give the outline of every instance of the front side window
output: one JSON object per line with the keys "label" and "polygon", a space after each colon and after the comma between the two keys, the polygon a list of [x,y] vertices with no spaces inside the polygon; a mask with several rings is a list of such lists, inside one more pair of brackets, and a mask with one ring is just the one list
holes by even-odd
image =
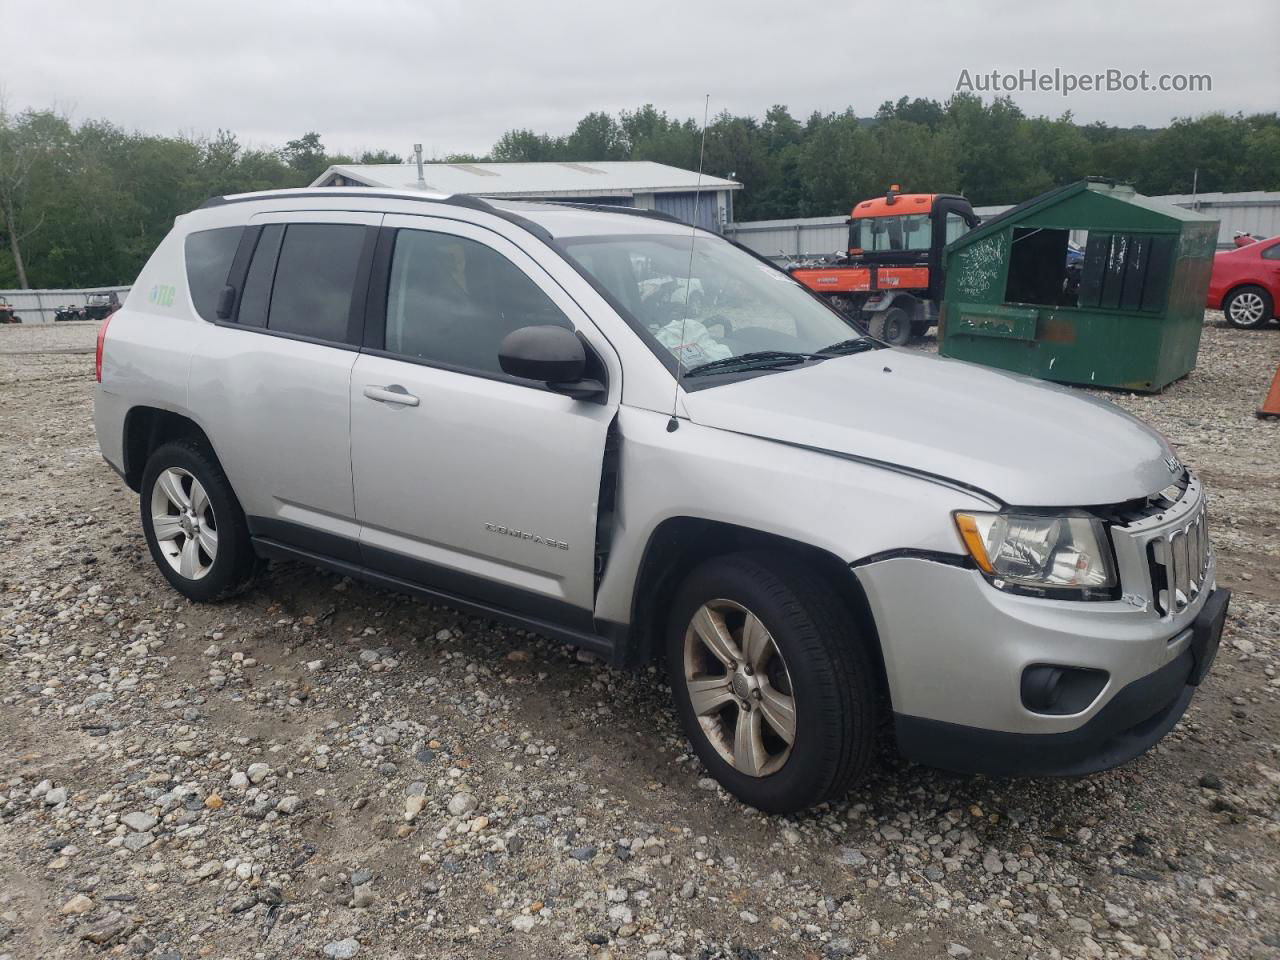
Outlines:
{"label": "front side window", "polygon": [[[229,272],[243,232],[244,227],[236,226],[200,231],[188,235],[184,244],[188,284],[192,300],[198,315],[207,321],[215,321],[218,301],[227,283]],[[89,304],[109,305],[110,298],[104,295],[90,297]]]}
{"label": "front side window", "polygon": [[970,226],[963,216],[954,212],[948,212],[945,217],[945,236],[944,243],[949,243],[969,232]]}
{"label": "front side window", "polygon": [[617,304],[663,348],[682,362],[689,372],[711,362],[764,353],[810,354],[832,346],[862,340],[853,323],[827,307],[791,277],[719,238],[701,235],[694,241],[687,235],[637,235],[569,237],[562,240],[563,247],[577,265],[608,291]]}
{"label": "front side window", "polygon": [[571,322],[539,287],[515,264],[485,244],[452,234],[406,229],[397,232],[389,280],[384,348],[391,353],[473,371],[502,374],[498,358],[501,341],[514,330],[530,325],[554,325],[573,329]]}

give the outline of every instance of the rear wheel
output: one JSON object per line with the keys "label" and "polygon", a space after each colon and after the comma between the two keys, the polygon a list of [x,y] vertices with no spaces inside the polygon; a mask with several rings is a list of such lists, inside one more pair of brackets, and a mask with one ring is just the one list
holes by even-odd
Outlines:
{"label": "rear wheel", "polygon": [[184,440],[164,444],[150,456],[143,474],[140,497],[142,526],[154,561],[171,585],[189,599],[200,602],[215,601],[247,587],[258,567],[242,510],[226,477],[212,454],[201,444]]}
{"label": "rear wheel", "polygon": [[1274,315],[1274,302],[1269,294],[1264,288],[1257,286],[1245,286],[1232,291],[1223,303],[1223,312],[1229,324],[1238,328],[1254,329],[1266,326]]}
{"label": "rear wheel", "polygon": [[768,812],[793,812],[842,795],[869,764],[876,735],[874,682],[869,659],[851,615],[837,597],[811,578],[777,570],[765,556],[738,554],[709,560],[690,574],[677,595],[668,629],[667,664],[676,707],[694,749],[715,778],[743,802]]}
{"label": "rear wheel", "polygon": [[870,331],[873,337],[895,346],[903,346],[910,341],[912,334],[912,323],[910,317],[906,311],[896,306],[874,314],[870,324]]}

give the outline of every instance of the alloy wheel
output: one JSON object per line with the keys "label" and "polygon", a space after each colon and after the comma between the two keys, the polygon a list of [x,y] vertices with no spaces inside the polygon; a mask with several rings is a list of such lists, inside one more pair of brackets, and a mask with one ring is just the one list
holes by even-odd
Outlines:
{"label": "alloy wheel", "polygon": [[704,735],[722,759],[740,773],[754,777],[765,777],[779,771],[789,758],[796,734],[796,705],[788,668],[771,633],[751,611],[731,600],[719,599],[707,602],[694,613],[685,633],[683,674],[693,710]]}
{"label": "alloy wheel", "polygon": [[1264,305],[1261,295],[1251,291],[1247,291],[1236,295],[1230,305],[1230,316],[1236,323],[1246,326],[1256,325],[1264,319]]}
{"label": "alloy wheel", "polygon": [[199,580],[209,573],[217,557],[218,545],[217,524],[212,505],[204,487],[194,475],[180,467],[169,467],[159,474],[153,487],[151,499],[152,527],[159,549],[174,571],[188,580]]}

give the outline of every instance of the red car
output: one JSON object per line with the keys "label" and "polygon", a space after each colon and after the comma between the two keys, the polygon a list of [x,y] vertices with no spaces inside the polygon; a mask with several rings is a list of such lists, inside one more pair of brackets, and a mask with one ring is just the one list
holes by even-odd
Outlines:
{"label": "red car", "polygon": [[1221,309],[1229,323],[1235,327],[1256,329],[1265,326],[1277,315],[1276,310],[1280,302],[1280,235],[1216,254],[1214,259],[1208,293],[1207,306],[1211,309]]}

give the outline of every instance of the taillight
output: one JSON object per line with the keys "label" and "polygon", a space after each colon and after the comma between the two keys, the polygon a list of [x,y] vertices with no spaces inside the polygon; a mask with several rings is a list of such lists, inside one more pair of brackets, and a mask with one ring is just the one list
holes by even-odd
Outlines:
{"label": "taillight", "polygon": [[102,376],[104,345],[108,327],[114,314],[111,314],[106,317],[101,325],[97,334],[96,348],[95,371],[96,382],[102,382]]}

